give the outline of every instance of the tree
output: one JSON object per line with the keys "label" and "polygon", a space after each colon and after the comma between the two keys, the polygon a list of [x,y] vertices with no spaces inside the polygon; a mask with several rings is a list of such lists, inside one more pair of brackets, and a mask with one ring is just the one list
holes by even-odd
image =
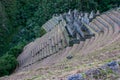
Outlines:
{"label": "tree", "polygon": [[7,54],[3,56],[0,58],[0,76],[8,75],[13,72],[16,67],[17,63],[17,62],[16,58],[12,55]]}

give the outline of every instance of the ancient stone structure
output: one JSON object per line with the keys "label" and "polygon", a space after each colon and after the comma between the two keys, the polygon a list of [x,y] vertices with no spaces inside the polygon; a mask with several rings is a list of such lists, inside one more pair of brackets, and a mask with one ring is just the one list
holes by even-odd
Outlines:
{"label": "ancient stone structure", "polygon": [[66,30],[70,38],[69,44],[70,42],[70,45],[72,41],[73,44],[78,42],[81,41],[85,41],[85,39],[89,38],[93,36],[94,36],[94,34],[91,30],[89,26],[90,20],[91,22],[94,17],[95,19],[95,16],[99,14],[99,11],[96,12],[96,15],[92,10],[91,13],[79,12],[79,11],[75,9],[76,10],[71,11],[70,9],[68,13],[66,13],[58,15],[54,15],[52,19],[51,19],[46,23],[42,26],[47,32],[51,31],[55,26],[55,25],[59,24],[60,21],[65,21],[66,25],[62,26],[65,27]]}
{"label": "ancient stone structure", "polygon": [[[79,18],[78,15],[75,20],[73,16],[77,16],[73,14],[73,12],[77,12],[79,11],[71,11],[71,10],[67,13],[61,14],[60,16],[56,15],[46,23],[42,26],[47,32],[43,37],[39,38],[25,46],[23,50],[23,51],[18,58],[19,65],[15,73],[8,77],[0,78],[2,80],[25,80],[29,79],[42,80],[67,80],[67,79],[70,73],[72,75],[74,76],[70,76],[71,78],[75,77],[79,77],[80,79],[84,76],[78,75],[74,75],[72,74],[81,73],[82,68],[84,72],[85,68],[88,71],[85,71],[86,75],[88,74],[88,77],[85,78],[92,80],[93,80],[93,72],[99,71],[98,69],[102,68],[102,70],[106,66],[102,66],[98,64],[104,64],[103,62],[107,60],[112,60],[119,59],[120,53],[120,23],[119,25],[120,19],[120,8],[116,8],[118,9],[113,9],[103,13],[99,15],[99,10],[97,13],[98,17],[93,11],[88,14],[89,13],[79,12]],[[116,68],[120,68],[116,64],[116,62],[111,62],[107,64],[107,68],[108,67],[109,67],[113,70],[119,70]],[[77,27],[75,27],[81,30],[84,36],[85,40],[82,41],[80,36],[76,30],[74,30],[73,22]],[[88,30],[88,32],[83,30],[80,28],[83,26],[77,26],[80,25],[80,24],[85,26]],[[89,24],[83,22],[85,20],[89,21]],[[70,44],[68,43],[72,43],[73,40],[73,46],[69,46]],[[70,14],[70,18],[65,18],[67,14],[68,17]],[[85,19],[82,17],[85,17],[87,16],[89,17]],[[52,26],[52,28],[50,27],[48,31],[48,26]],[[78,40],[79,44],[75,44]],[[97,80],[105,80],[101,78]],[[94,37],[92,33],[96,35]],[[99,67],[95,69],[94,70],[95,67]],[[74,35],[71,34],[76,34],[76,36]],[[90,78],[89,75],[89,71],[90,73]],[[89,35],[89,31],[91,32]],[[76,69],[78,70],[76,73]],[[116,79],[111,79],[113,80],[117,79],[115,78]],[[67,19],[68,21],[65,20]],[[78,21],[76,22],[73,21]]]}
{"label": "ancient stone structure", "polygon": [[[22,53],[18,58],[19,64],[20,69],[25,68],[37,62],[42,60],[47,57],[53,54],[57,53],[61,50],[68,46],[72,46],[73,44],[78,43],[81,41],[85,41],[85,39],[90,38],[93,36],[94,36],[94,32],[91,29],[89,25],[89,23],[95,16],[94,12],[92,11],[89,15],[89,13],[80,12],[76,9],[72,11],[70,9],[68,13],[66,13],[58,15],[54,15],[53,18],[48,21],[42,26],[46,31],[47,33],[43,36],[42,37],[37,39],[33,42],[29,43],[28,45],[24,47],[24,49]],[[98,12],[97,13],[98,15]]]}
{"label": "ancient stone structure", "polygon": [[23,68],[31,65],[38,61],[39,61],[51,55],[56,53],[61,50],[67,46],[68,46],[68,40],[69,42],[68,38],[69,39],[65,29],[63,26],[65,25],[64,21],[60,21],[62,22],[58,22],[60,23],[54,26],[57,26],[53,28],[55,29],[53,29],[40,38],[36,39],[35,41],[30,43],[26,46],[25,46],[23,51],[21,55],[18,57],[19,65],[20,65],[19,67]]}

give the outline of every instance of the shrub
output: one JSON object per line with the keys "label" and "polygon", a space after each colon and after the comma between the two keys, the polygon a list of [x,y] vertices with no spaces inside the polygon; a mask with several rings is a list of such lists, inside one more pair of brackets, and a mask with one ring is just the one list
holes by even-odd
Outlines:
{"label": "shrub", "polygon": [[6,75],[8,75],[13,72],[14,69],[16,68],[17,62],[16,58],[12,55],[6,54],[0,58],[0,77]]}
{"label": "shrub", "polygon": [[20,53],[21,53],[23,48],[26,43],[21,42],[21,43],[18,44],[10,49],[7,53],[8,54],[12,55],[17,58]]}
{"label": "shrub", "polygon": [[44,35],[46,32],[41,26],[40,31],[40,37]]}

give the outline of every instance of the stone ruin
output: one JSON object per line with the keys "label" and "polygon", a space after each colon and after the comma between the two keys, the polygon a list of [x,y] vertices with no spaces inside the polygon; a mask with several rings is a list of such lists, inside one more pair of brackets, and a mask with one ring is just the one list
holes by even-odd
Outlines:
{"label": "stone ruin", "polygon": [[[29,79],[48,80],[99,80],[104,80],[108,79],[115,80],[118,78],[118,80],[120,79],[119,74],[120,76],[120,60],[115,60],[120,58],[119,57],[120,53],[119,47],[120,43],[120,8],[116,8],[103,13],[99,15],[99,11],[95,14],[93,11],[89,13],[84,12],[80,12],[76,10],[71,11],[71,10],[67,13],[62,14],[58,15],[54,15],[51,19],[42,26],[46,31],[47,33],[41,37],[36,39],[32,42],[25,46],[22,53],[17,57],[19,64],[15,72],[15,73],[8,77],[0,78],[0,79],[5,80],[18,80],[16,79],[23,80]],[[73,70],[67,70],[71,68]],[[73,46],[71,44],[72,42]],[[83,65],[85,64],[86,66]]]}
{"label": "stone ruin", "polygon": [[72,45],[80,42],[81,41],[85,41],[87,39],[93,37],[91,36],[95,36],[94,32],[92,31],[89,25],[90,21],[96,17],[99,13],[98,10],[96,15],[93,11],[91,13],[83,12],[79,12],[79,11],[75,9],[76,10],[69,10],[69,12],[67,13],[62,14],[58,15],[53,15],[52,19],[51,19],[45,23],[42,27],[44,28],[47,33],[43,36],[30,43],[26,46],[25,46],[23,51],[19,57],[18,58],[19,65],[19,69],[22,69],[27,67],[37,62],[42,60],[47,57],[56,53],[57,53],[62,50],[68,46],[72,46]]}
{"label": "stone ruin", "polygon": [[42,26],[48,33],[50,31],[55,27],[57,26],[54,26],[60,23],[58,22],[65,21],[66,25],[64,27],[66,30],[69,36],[69,45],[73,45],[75,43],[79,43],[81,41],[85,41],[85,39],[92,38],[90,37],[95,36],[94,32],[91,31],[89,24],[92,20],[93,19],[98,15],[100,14],[98,10],[95,14],[94,11],[89,12],[91,13],[83,12],[79,12],[79,11],[75,9],[76,10],[71,11],[73,10],[69,10],[69,12],[67,13],[62,14],[58,15],[54,15],[52,19],[51,19],[46,23]]}

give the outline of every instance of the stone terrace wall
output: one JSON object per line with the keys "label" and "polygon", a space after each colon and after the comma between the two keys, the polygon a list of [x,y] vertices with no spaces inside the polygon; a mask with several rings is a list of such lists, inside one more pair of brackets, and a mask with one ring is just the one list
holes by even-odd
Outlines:
{"label": "stone terrace wall", "polygon": [[68,46],[68,44],[69,40],[68,35],[64,27],[66,25],[64,21],[60,21],[62,22],[58,22],[60,23],[56,25],[56,27],[49,32],[45,34],[45,35],[40,38],[37,39],[33,42],[29,43],[28,45],[24,47],[24,49],[22,53],[18,58],[19,66],[20,69],[27,67],[37,62],[38,61],[39,61],[53,54],[54,54],[63,49],[67,46]]}
{"label": "stone terrace wall", "polygon": [[45,30],[47,32],[51,31],[55,26],[59,24],[59,21],[62,21],[64,23],[65,22],[62,17],[63,16],[54,16],[49,20],[42,26]]}

